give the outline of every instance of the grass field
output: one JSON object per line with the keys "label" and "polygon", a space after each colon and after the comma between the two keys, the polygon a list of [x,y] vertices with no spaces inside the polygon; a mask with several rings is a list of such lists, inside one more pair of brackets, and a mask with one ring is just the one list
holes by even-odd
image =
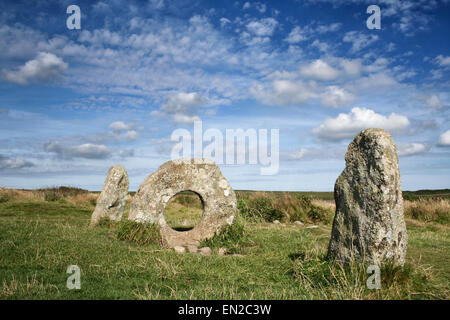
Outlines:
{"label": "grass field", "polygon": [[[178,254],[171,250],[162,250],[156,243],[144,244],[120,239],[121,224],[104,223],[91,229],[87,226],[98,194],[71,188],[56,188],[35,191],[0,189],[0,299],[450,299],[450,203],[448,190],[427,194],[414,193],[405,204],[409,244],[405,268],[384,267],[381,271],[382,290],[370,290],[366,288],[366,266],[358,265],[343,267],[325,259],[334,211],[332,193],[296,193],[237,191],[239,214],[233,229],[206,243],[213,248],[213,255]],[[199,202],[191,202],[188,197],[173,202],[166,213],[172,215],[174,224],[186,228],[183,215],[188,212],[199,218]],[[65,272],[70,264],[81,268],[81,290],[68,290],[65,284],[69,275]],[[219,256],[216,251],[223,246],[229,249],[230,255]],[[296,219],[305,222],[305,227],[293,223]],[[311,224],[318,225],[315,229],[305,228]],[[271,223],[274,219],[281,220],[280,224]],[[125,215],[129,211],[130,196]]]}

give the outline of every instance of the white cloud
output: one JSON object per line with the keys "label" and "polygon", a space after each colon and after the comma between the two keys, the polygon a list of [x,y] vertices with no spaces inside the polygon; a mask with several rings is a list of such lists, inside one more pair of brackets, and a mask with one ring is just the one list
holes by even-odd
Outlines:
{"label": "white cloud", "polygon": [[398,146],[398,155],[401,156],[409,156],[424,153],[428,151],[429,150],[429,146],[425,144],[421,143],[410,143],[406,144],[402,144]]}
{"label": "white cloud", "polygon": [[[165,103],[161,106],[160,111],[153,111],[152,115],[160,116],[169,114],[172,115],[172,120],[176,123],[191,123],[201,119],[195,115],[196,109],[197,108],[205,105],[205,101],[202,96],[198,93],[194,92],[178,92],[169,95]],[[209,99],[208,102],[210,103],[214,103],[214,100]]]}
{"label": "white cloud", "polygon": [[18,169],[35,166],[32,162],[18,158],[13,158],[6,156],[0,155],[0,170],[5,169]]}
{"label": "white cloud", "polygon": [[36,56],[37,52],[36,52],[38,45],[45,41],[45,36],[39,31],[20,24],[14,24],[14,26],[9,26],[4,24],[0,26],[0,47],[0,57],[3,59],[11,58],[28,60]]}
{"label": "white cloud", "polygon": [[240,36],[240,41],[248,46],[256,46],[266,44],[270,42],[270,38],[268,37],[252,36],[250,33],[243,31]]}
{"label": "white cloud", "polygon": [[303,148],[302,148],[298,151],[294,152],[290,154],[289,153],[289,158],[293,160],[299,160],[305,158],[305,156],[309,153],[307,149]]}
{"label": "white cloud", "polygon": [[329,25],[320,25],[316,28],[316,32],[320,33],[333,32],[334,32],[340,29],[342,25],[342,23],[333,23]]}
{"label": "white cloud", "polygon": [[298,26],[297,26],[293,28],[285,40],[286,41],[291,44],[294,44],[303,41],[307,39],[306,32],[301,28]]}
{"label": "white cloud", "polygon": [[51,142],[44,145],[44,150],[48,152],[52,152],[65,159],[79,158],[94,159],[104,159],[110,156],[111,152],[109,148],[104,145],[101,145],[88,143],[70,147],[63,145],[58,142]]}
{"label": "white cloud", "polygon": [[439,109],[443,107],[443,105],[439,98],[435,95],[433,95],[427,99],[426,102],[428,107],[436,109]]}
{"label": "white cloud", "polygon": [[440,135],[438,143],[441,146],[450,146],[450,130],[447,130],[447,131]]}
{"label": "white cloud", "polygon": [[27,62],[16,71],[4,71],[5,76],[5,80],[19,84],[26,84],[32,81],[49,81],[62,76],[64,70],[68,69],[68,64],[63,61],[62,59],[51,53],[45,52],[40,52],[35,59],[31,60]]}
{"label": "white cloud", "polygon": [[272,18],[263,18],[263,19],[252,21],[248,23],[246,27],[249,32],[258,36],[271,36],[274,32],[278,24],[277,20],[276,20]]}
{"label": "white cloud", "polygon": [[346,106],[352,104],[355,100],[356,99],[354,95],[341,88],[337,86],[330,86],[326,88],[326,92],[322,95],[322,105],[329,107],[337,107]]}
{"label": "white cloud", "polygon": [[352,52],[354,53],[359,51],[363,49],[379,39],[380,38],[376,35],[370,34],[372,35],[367,35],[363,33],[356,31],[350,31],[345,34],[343,40],[344,42],[348,42],[352,44],[351,51]]}
{"label": "white cloud", "polygon": [[221,18],[220,19],[220,23],[221,27],[223,27],[232,22],[228,19],[223,17]]}
{"label": "white cloud", "polygon": [[134,155],[134,150],[132,149],[121,149],[123,150],[119,150],[119,156],[123,158],[129,157],[133,157]]}
{"label": "white cloud", "polygon": [[252,92],[257,99],[263,103],[269,105],[273,104],[282,106],[302,105],[311,98],[315,97],[318,95],[314,92],[314,88],[310,84],[306,84],[300,81],[282,80],[273,80],[271,88],[267,89],[261,86],[257,86],[256,88],[252,88]]}
{"label": "white cloud", "polygon": [[204,105],[204,101],[200,94],[195,92],[177,92],[177,93],[170,95],[165,103],[162,105],[161,110],[170,113],[183,113],[187,112],[189,107],[201,106]]}
{"label": "white cloud", "polygon": [[358,79],[356,83],[355,82],[355,86],[361,89],[365,89],[370,91],[372,92],[376,92],[376,89],[380,90],[388,87],[392,88],[396,87],[399,83],[393,78],[389,75],[385,73],[376,73],[374,74],[370,74],[369,76]]}
{"label": "white cloud", "polygon": [[78,41],[83,42],[88,42],[95,45],[99,45],[106,44],[116,46],[122,44],[124,40],[119,33],[113,32],[106,29],[97,29],[92,32],[88,30],[82,30],[79,37],[78,36]]}
{"label": "white cloud", "polygon": [[327,52],[329,49],[328,43],[322,42],[316,39],[311,45],[312,47],[316,47],[319,50],[323,52]]}
{"label": "white cloud", "polygon": [[119,133],[123,131],[129,130],[131,127],[131,125],[125,124],[125,123],[121,121],[118,121],[111,123],[109,126],[114,132]]}
{"label": "white cloud", "polygon": [[389,63],[389,60],[385,58],[381,57],[378,57],[374,62],[368,65],[364,66],[364,71],[371,73],[375,72],[379,72],[385,70]]}
{"label": "white cloud", "polygon": [[189,115],[176,113],[176,114],[173,115],[173,121],[176,123],[192,123],[195,121],[200,121],[201,119],[197,116],[193,115]]}
{"label": "white cloud", "polygon": [[435,62],[439,65],[445,67],[450,67],[450,56],[446,56],[440,55],[435,58]]}
{"label": "white cloud", "polygon": [[399,131],[404,129],[409,126],[410,123],[407,117],[393,113],[386,117],[380,114],[375,113],[372,109],[354,107],[349,114],[340,113],[336,118],[328,118],[318,127],[313,129],[313,133],[317,135],[320,138],[330,140],[339,140],[347,138],[352,138],[361,131],[368,128],[379,128],[391,131]]}
{"label": "white cloud", "polygon": [[266,5],[262,3],[256,2],[255,4],[255,8],[261,13],[267,12],[266,11],[267,8]]}
{"label": "white cloud", "polygon": [[352,75],[359,75],[361,71],[362,67],[361,59],[355,59],[351,60],[347,59],[342,59],[340,62],[340,64],[343,69],[347,74]]}
{"label": "white cloud", "polygon": [[322,80],[330,80],[334,79],[339,75],[339,71],[336,69],[332,67],[322,60],[320,59],[314,61],[310,64],[302,67],[300,71],[301,74],[305,76]]}
{"label": "white cloud", "polygon": [[132,141],[136,140],[138,138],[138,134],[135,130],[131,130],[127,132],[124,137],[125,137],[125,139]]}
{"label": "white cloud", "polygon": [[71,156],[76,157],[84,158],[97,159],[103,159],[110,155],[111,151],[109,148],[104,145],[99,145],[87,143],[88,144],[84,144],[71,148],[70,151]]}

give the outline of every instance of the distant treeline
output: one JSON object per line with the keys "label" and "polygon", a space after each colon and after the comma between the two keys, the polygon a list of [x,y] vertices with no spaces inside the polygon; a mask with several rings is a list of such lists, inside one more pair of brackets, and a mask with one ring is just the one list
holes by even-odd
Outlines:
{"label": "distant treeline", "polygon": [[[310,197],[311,199],[324,200],[334,200],[334,192],[306,191],[264,191],[242,190],[234,190],[238,196],[244,196],[250,193],[265,193],[270,194],[274,196],[280,196],[284,194],[298,195]],[[430,197],[450,199],[450,189],[437,189],[433,190],[425,189],[424,190],[410,191],[403,191],[403,195],[404,199],[412,201],[417,199]],[[74,187],[61,186],[56,187],[42,188],[37,190],[42,191],[53,192],[62,195],[72,195],[89,192],[88,190],[83,189]],[[133,196],[135,195],[136,191],[130,191],[130,195]],[[101,191],[90,191],[94,193],[98,193]]]}

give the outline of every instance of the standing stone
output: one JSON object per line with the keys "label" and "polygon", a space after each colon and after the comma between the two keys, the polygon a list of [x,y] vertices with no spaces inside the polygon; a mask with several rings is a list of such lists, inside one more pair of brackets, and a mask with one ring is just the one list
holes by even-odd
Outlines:
{"label": "standing stone", "polygon": [[336,181],[334,192],[336,209],[328,252],[328,256],[342,262],[347,263],[353,260],[363,260],[369,264],[379,265],[383,262],[389,261],[396,265],[404,265],[407,246],[407,235],[404,217],[404,210],[396,146],[391,136],[387,131],[379,129],[368,129],[363,131],[350,143],[346,155],[346,167]]}
{"label": "standing stone", "polygon": [[114,221],[120,221],[124,212],[128,194],[129,181],[126,169],[122,165],[117,165],[110,168],[104,183],[102,191],[98,197],[96,207],[92,215],[90,225],[92,226],[96,225],[101,218],[106,217]]}
{"label": "standing stone", "polygon": [[[237,207],[236,196],[230,185],[221,172],[219,168],[211,159],[178,159],[164,163],[156,172],[147,177],[140,186],[132,202],[128,219],[139,223],[158,224],[160,229],[160,233],[164,247],[185,246],[199,246],[202,240],[210,238],[223,229],[233,223]],[[202,218],[194,228],[183,232],[172,229],[167,223],[165,217],[165,208],[171,198],[182,191],[191,191],[197,194],[202,201],[204,209]]]}

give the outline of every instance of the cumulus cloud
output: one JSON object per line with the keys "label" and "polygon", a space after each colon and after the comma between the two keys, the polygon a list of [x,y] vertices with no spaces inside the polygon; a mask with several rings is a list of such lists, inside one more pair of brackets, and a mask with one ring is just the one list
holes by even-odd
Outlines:
{"label": "cumulus cloud", "polygon": [[185,93],[187,92],[179,92],[169,96],[166,102],[162,105],[161,110],[171,114],[179,113],[183,113],[187,111],[189,107],[200,106],[204,105],[204,102],[200,94],[193,92]]}
{"label": "cumulus cloud", "polygon": [[34,166],[34,163],[33,163],[29,161],[18,158],[12,158],[7,156],[1,155],[0,156],[0,170],[7,169],[18,169],[30,167]]}
{"label": "cumulus cloud", "polygon": [[324,61],[320,59],[318,59],[307,65],[302,67],[300,71],[301,74],[305,76],[322,80],[330,80],[334,79],[339,75],[339,71],[329,65]]}
{"label": "cumulus cloud", "polygon": [[328,118],[318,127],[313,129],[313,133],[317,135],[319,138],[329,140],[340,140],[348,138],[352,138],[361,131],[368,128],[379,128],[391,131],[399,131],[404,129],[409,126],[410,122],[406,116],[396,114],[392,113],[388,116],[381,115],[376,113],[372,110],[363,108],[354,107],[349,114],[340,113],[336,118]]}
{"label": "cumulus cloud", "polygon": [[200,121],[201,119],[197,116],[193,115],[189,115],[181,114],[178,113],[173,115],[173,121],[176,123],[192,123],[195,121]]}
{"label": "cumulus cloud", "polygon": [[436,57],[434,61],[439,65],[443,67],[450,67],[450,56],[446,56],[440,55]]}
{"label": "cumulus cloud", "polygon": [[35,81],[42,81],[47,82],[59,77],[62,76],[64,70],[68,69],[68,64],[63,61],[62,59],[51,53],[45,52],[40,52],[35,59],[31,60],[27,62],[16,71],[4,71],[4,76],[5,80],[15,83],[23,85]]}
{"label": "cumulus cloud", "polygon": [[362,67],[362,64],[361,59],[355,59],[351,60],[347,59],[343,59],[339,62],[345,73],[346,73],[350,75],[359,75],[361,71]]}
{"label": "cumulus cloud", "polygon": [[345,34],[343,40],[345,42],[352,43],[351,52],[355,53],[367,47],[371,44],[379,39],[380,38],[376,35],[372,35],[374,34],[369,35],[356,31],[350,31]]}
{"label": "cumulus cloud", "polygon": [[266,12],[267,8],[265,4],[257,2],[255,4],[255,8],[261,13],[262,13]]}
{"label": "cumulus cloud", "polygon": [[316,39],[311,45],[312,47],[316,47],[319,51],[326,52],[329,50],[329,47],[327,43],[323,42],[320,41]]}
{"label": "cumulus cloud", "polygon": [[134,150],[132,149],[121,149],[123,150],[119,150],[119,156],[123,158],[132,157],[134,156]]}
{"label": "cumulus cloud", "polygon": [[401,156],[409,156],[424,153],[428,151],[430,147],[426,144],[422,143],[409,143],[407,144],[402,144],[398,146],[398,155]]}
{"label": "cumulus cloud", "polygon": [[[317,26],[315,22],[303,27],[296,26],[291,30],[289,34],[285,39],[288,43],[294,44],[305,40],[318,34],[321,34],[329,32],[334,32],[340,29],[343,23],[332,23],[328,25],[321,24]],[[326,44],[322,42],[322,49]],[[316,46],[321,42],[316,42],[315,40]]]}
{"label": "cumulus cloud", "polygon": [[286,105],[299,105],[303,104],[311,98],[317,97],[313,87],[309,84],[300,81],[282,80],[275,80],[272,84],[271,88],[267,89],[261,86],[257,86],[251,90],[255,97],[260,101],[265,104]]}
{"label": "cumulus cloud", "polygon": [[135,130],[131,130],[129,131],[124,135],[125,139],[132,141],[136,140],[138,138],[138,134]]}
{"label": "cumulus cloud", "polygon": [[356,97],[352,94],[344,89],[337,86],[331,86],[327,87],[325,92],[322,96],[322,105],[329,107],[337,107],[346,106],[351,104],[355,101]]}
{"label": "cumulus cloud", "polygon": [[345,154],[345,149],[341,148],[332,148],[328,147],[314,148],[315,147],[309,148],[311,147],[305,148],[301,148],[297,151],[287,152],[282,155],[283,159],[290,160],[299,160],[304,161],[335,158],[342,158]]}
{"label": "cumulus cloud", "polygon": [[291,44],[293,44],[298,43],[307,39],[306,32],[301,27],[297,26],[295,27],[294,27],[286,38],[285,41],[286,41]]}
{"label": "cumulus cloud", "polygon": [[198,107],[205,105],[205,101],[199,93],[193,92],[176,92],[178,93],[172,94],[168,97],[166,102],[161,106],[161,111],[167,114],[171,114],[174,122],[179,123],[190,123],[201,119],[194,114],[193,108]]}
{"label": "cumulus cloud", "polygon": [[319,33],[335,32],[336,31],[340,29],[342,25],[342,23],[332,23],[328,25],[319,25],[316,29],[315,31]]}
{"label": "cumulus cloud", "polygon": [[108,158],[111,154],[111,150],[104,145],[100,145],[88,143],[76,146],[68,147],[57,142],[51,142],[44,145],[44,151],[51,152],[56,154],[60,157],[66,159],[78,158],[95,159],[103,159]]}
{"label": "cumulus cloud", "polygon": [[264,36],[271,36],[274,32],[278,24],[277,20],[276,20],[272,18],[264,18],[262,19],[249,22],[246,26],[247,30],[253,34],[261,37]]}
{"label": "cumulus cloud", "polygon": [[224,17],[222,17],[222,19],[221,17],[219,21],[220,21],[221,28],[222,27],[226,26],[226,25],[231,23],[232,22],[228,19]]}
{"label": "cumulus cloud", "polygon": [[440,135],[438,143],[438,145],[442,146],[446,146],[446,147],[450,146],[450,130],[447,130],[447,131]]}
{"label": "cumulus cloud", "polygon": [[121,121],[117,121],[112,123],[108,126],[116,133],[118,133],[131,129],[132,126]]}
{"label": "cumulus cloud", "polygon": [[323,159],[324,154],[325,150],[321,149],[313,148],[300,148],[300,150],[292,152],[287,155],[287,159],[290,160],[308,160],[319,159]]}
{"label": "cumulus cloud", "polygon": [[443,105],[439,98],[435,95],[431,95],[426,101],[428,107],[435,109],[439,109],[443,107]]}
{"label": "cumulus cloud", "polygon": [[388,87],[392,88],[400,84],[396,80],[388,74],[384,73],[375,73],[365,77],[361,77],[355,84],[356,87],[362,89],[366,90],[370,90],[371,92],[375,92]]}

